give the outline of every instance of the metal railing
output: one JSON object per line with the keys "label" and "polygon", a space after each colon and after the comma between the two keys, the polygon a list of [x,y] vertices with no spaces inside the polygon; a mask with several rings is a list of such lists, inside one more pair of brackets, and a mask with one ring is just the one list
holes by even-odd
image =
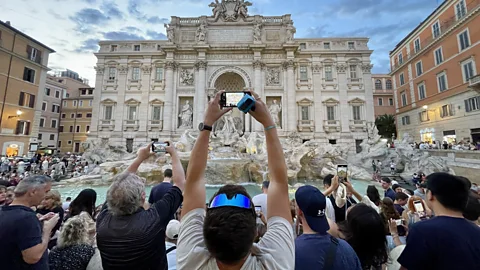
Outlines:
{"label": "metal railing", "polygon": [[480,86],[479,83],[480,85],[480,74],[475,76],[474,76],[469,79],[469,85],[472,86],[478,86],[476,87]]}

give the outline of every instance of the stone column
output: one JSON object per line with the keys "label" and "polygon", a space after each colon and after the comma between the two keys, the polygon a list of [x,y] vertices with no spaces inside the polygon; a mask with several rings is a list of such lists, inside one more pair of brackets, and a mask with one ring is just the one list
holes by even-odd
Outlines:
{"label": "stone column", "polygon": [[194,97],[196,120],[193,127],[195,129],[198,125],[198,124],[204,120],[205,107],[206,103],[206,73],[207,61],[200,60],[195,63],[195,67],[198,71],[197,84],[197,88],[195,92],[195,97]]}
{"label": "stone column", "polygon": [[325,115],[323,107],[321,89],[322,91],[322,66],[319,64],[314,64],[312,69],[313,73],[313,86],[314,92],[313,97],[314,101],[313,110],[313,115],[315,127],[315,137],[317,137],[319,133],[323,133],[324,131],[323,127],[324,115]]}
{"label": "stone column", "polygon": [[[283,67],[287,70],[287,84],[286,88],[287,94],[287,112],[283,115],[287,115],[286,128],[286,132],[291,132],[296,131],[298,111],[297,112],[296,105],[295,81],[294,70],[294,60],[288,60],[283,63]],[[282,108],[285,108],[284,104],[282,104]]]}
{"label": "stone column", "polygon": [[[146,142],[148,142],[148,125],[150,124],[151,114],[151,110],[149,101],[150,83],[151,78],[150,76],[152,71],[152,67],[150,62],[146,62],[141,68],[142,72],[141,79],[141,89],[140,87],[141,95],[140,102],[137,114],[138,114],[139,128],[139,132]],[[140,135],[136,134],[137,138]]]}
{"label": "stone column", "polygon": [[[363,111],[361,112],[366,114],[364,115],[363,115],[362,119],[366,120],[368,124],[368,122],[375,122],[374,109],[375,102],[373,98],[373,92],[374,86],[373,81],[371,75],[371,69],[374,66],[368,63],[366,64],[362,64],[362,71],[363,79],[365,82],[364,86],[365,90],[365,108],[364,112]],[[388,104],[388,98],[385,102]]]}
{"label": "stone column", "polygon": [[165,87],[165,92],[164,115],[164,125],[163,129],[170,137],[172,130],[174,116],[175,118],[177,113],[173,111],[173,101],[174,95],[173,97],[174,75],[174,71],[177,67],[177,63],[174,61],[168,61],[165,65],[166,70]]}
{"label": "stone column", "polygon": [[[127,89],[128,73],[128,66],[125,64],[117,66],[118,78],[117,82],[118,86],[118,92],[117,96],[118,98],[117,103],[113,111],[113,117],[115,120],[115,125],[114,129],[115,133],[119,134],[123,134],[123,125],[125,110],[126,110],[125,105],[125,98]],[[127,59],[121,59],[126,62]]]}
{"label": "stone column", "polygon": [[[263,91],[262,82],[262,68],[265,64],[259,60],[255,60],[253,63],[254,73],[254,88],[256,93],[266,102]],[[250,119],[252,120],[251,121],[254,121],[254,125],[253,130],[259,132],[263,130],[263,125],[254,119]],[[247,118],[251,118],[251,116],[246,118],[250,121],[251,120]]]}
{"label": "stone column", "polygon": [[336,67],[338,75],[339,100],[339,108],[338,113],[337,120],[340,120],[341,128],[342,133],[351,133],[349,125],[352,112],[349,106],[348,102],[347,81],[348,79],[346,73],[349,69],[345,63],[339,63]]}
{"label": "stone column", "polygon": [[90,129],[90,134],[89,132],[88,137],[97,137],[98,135],[98,127],[99,121],[101,117],[102,109],[101,99],[104,77],[105,70],[105,66],[103,65],[98,65],[95,67],[96,73],[96,77],[94,95],[92,105],[92,117]]}

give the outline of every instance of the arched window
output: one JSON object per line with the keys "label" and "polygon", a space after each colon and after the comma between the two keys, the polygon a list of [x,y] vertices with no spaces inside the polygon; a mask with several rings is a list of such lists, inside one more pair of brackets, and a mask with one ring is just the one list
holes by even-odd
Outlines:
{"label": "arched window", "polygon": [[392,88],[392,81],[391,80],[387,80],[386,83],[386,88],[387,90],[391,90]]}
{"label": "arched window", "polygon": [[375,85],[375,89],[378,90],[382,90],[382,84],[381,80],[376,80]]}

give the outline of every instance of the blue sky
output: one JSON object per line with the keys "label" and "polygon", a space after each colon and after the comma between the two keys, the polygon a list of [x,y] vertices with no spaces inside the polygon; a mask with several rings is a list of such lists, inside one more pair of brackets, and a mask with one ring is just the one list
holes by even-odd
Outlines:
{"label": "blue sky", "polygon": [[[76,71],[82,76],[88,78],[93,86],[96,73],[93,68],[96,62],[93,52],[98,50],[97,44],[99,40],[146,39],[165,39],[164,23],[169,21],[170,16],[193,17],[204,15],[211,15],[211,8],[207,5],[214,0],[0,0],[0,20],[9,21],[15,27],[56,50],[50,57],[50,68],[55,69],[70,69]],[[435,9],[444,0],[250,0],[253,4],[248,13],[271,16],[287,14],[291,14],[297,29],[296,37],[335,37],[358,36],[370,38],[369,46],[374,52],[372,59],[374,73],[387,73],[389,69],[389,51]]]}

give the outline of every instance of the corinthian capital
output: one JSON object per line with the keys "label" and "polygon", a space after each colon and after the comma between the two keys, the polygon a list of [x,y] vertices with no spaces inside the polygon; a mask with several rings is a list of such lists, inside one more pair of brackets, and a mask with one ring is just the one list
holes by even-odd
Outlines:
{"label": "corinthian capital", "polygon": [[104,74],[105,66],[101,65],[98,65],[94,67],[96,71],[97,74],[102,75]]}
{"label": "corinthian capital", "polygon": [[202,69],[206,69],[207,65],[207,62],[202,60],[200,60],[195,63],[195,68],[198,70]]}
{"label": "corinthian capital", "polygon": [[282,63],[284,70],[288,69],[289,68],[294,68],[295,66],[295,62],[292,60],[289,60],[285,61]]}
{"label": "corinthian capital", "polygon": [[259,69],[263,68],[265,64],[261,61],[259,60],[255,60],[253,63],[254,70],[255,69]]}
{"label": "corinthian capital", "polygon": [[178,67],[178,63],[175,61],[167,61],[165,64],[166,69],[171,69],[176,70]]}

